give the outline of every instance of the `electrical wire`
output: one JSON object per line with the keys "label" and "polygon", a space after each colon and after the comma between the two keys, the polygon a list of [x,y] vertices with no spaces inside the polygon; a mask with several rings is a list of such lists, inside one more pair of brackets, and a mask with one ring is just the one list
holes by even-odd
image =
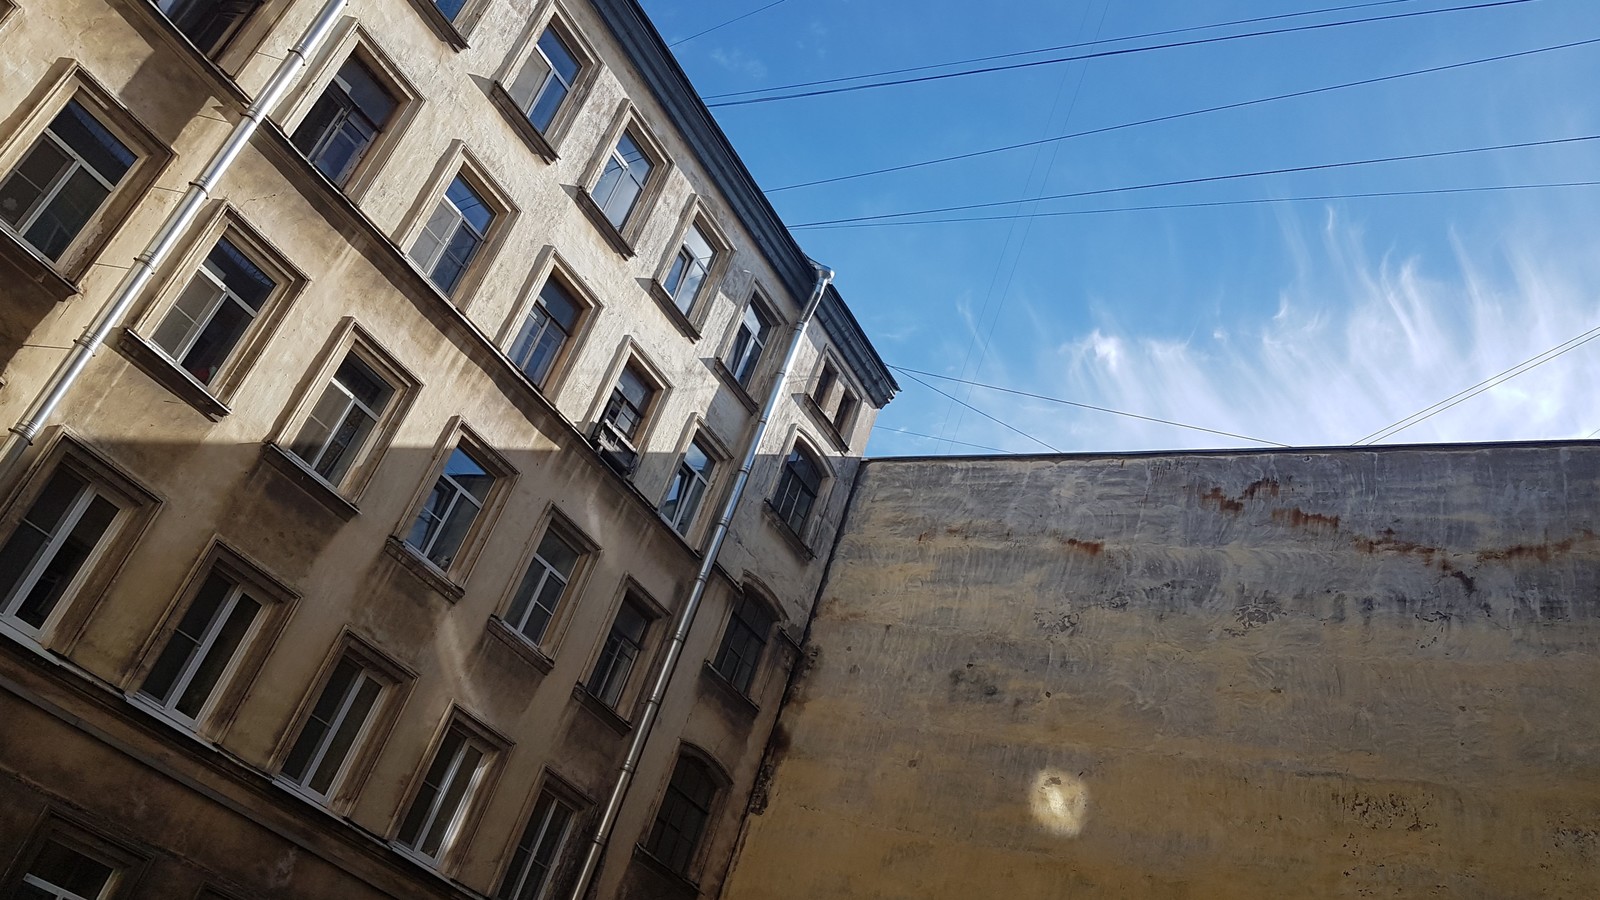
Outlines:
{"label": "electrical wire", "polygon": [[768,189],[768,194],[829,184],[997,154],[1044,144],[1097,135],[1197,116],[1379,83],[1560,50],[1600,43],[1600,37],[1584,40],[1353,81],[1159,116],[1029,141],[988,148],[947,156],[797,183]]}
{"label": "electrical wire", "polygon": [[874,431],[883,431],[895,433],[937,441],[971,447],[1003,454],[1007,454],[1011,452],[1002,449],[974,443],[947,438],[943,438],[918,432],[884,426],[875,426]]}
{"label": "electrical wire", "polygon": [[806,227],[816,230],[897,227],[999,221],[1006,221],[1024,216],[1040,218],[1150,211],[1163,211],[1268,204],[1433,195],[1445,195],[1525,190],[1600,186],[1600,181],[1591,180],[1450,188],[1341,193],[1294,197],[1262,198],[1120,207],[1109,207],[1016,214],[907,221],[869,222],[811,226],[792,226],[795,230]]}
{"label": "electrical wire", "polygon": [[1481,3],[1331,22],[1143,46],[1108,50],[938,74],[750,98],[706,103],[707,108],[715,109],[829,95],[1022,69],[1084,60],[1121,56],[1153,51],[1206,45],[1258,37],[1303,32],[1455,12],[1473,11],[1519,5],[1537,0],[1492,0]]}
{"label": "electrical wire", "polygon": [[[1414,161],[1507,150],[1571,144],[1600,140],[1600,134],[1594,134],[1459,149],[1287,167],[1124,186],[1063,193],[1032,199],[1045,200],[1069,199],[1151,189],[1212,183],[1267,176],[1331,170],[1399,162]],[[1005,200],[808,222],[791,227],[797,228],[883,220],[996,207],[1021,202],[1016,199]]]}
{"label": "electrical wire", "polygon": [[990,390],[1071,406],[1082,409],[1104,413],[1237,439],[1284,448],[1290,445],[1264,439],[1143,415],[1015,389],[942,375],[890,364],[889,368],[907,375],[931,388],[915,376],[919,375],[956,382]]}
{"label": "electrical wire", "polygon": [[1353,442],[1357,445],[1385,440],[1421,422],[1476,396],[1600,337],[1600,327],[1596,327],[1467,388]]}
{"label": "electrical wire", "polygon": [[1378,0],[1371,2],[1265,16],[1101,39],[972,58],[803,82],[769,86],[762,88],[705,95],[701,100],[709,100],[786,90],[896,75],[960,65],[964,65],[1045,53],[1166,36],[1176,34],[1344,11],[1397,4],[1417,0]]}
{"label": "electrical wire", "polygon": [[787,0],[773,0],[773,1],[757,9],[745,13],[711,27],[668,44],[668,48],[675,47],[738,22],[779,5]]}
{"label": "electrical wire", "polygon": [[1062,451],[1046,442],[1005,422],[986,412],[926,382],[905,370],[908,377],[927,388],[1003,427],[1052,451],[1058,453]]}

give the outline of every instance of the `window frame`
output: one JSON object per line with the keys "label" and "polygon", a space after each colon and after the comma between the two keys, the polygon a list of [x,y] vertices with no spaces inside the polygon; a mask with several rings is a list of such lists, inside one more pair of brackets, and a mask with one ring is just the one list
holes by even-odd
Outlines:
{"label": "window frame", "polygon": [[407,78],[371,32],[352,17],[337,26],[327,48],[318,55],[315,70],[307,76],[281,108],[288,111],[276,120],[292,145],[293,136],[329,87],[346,61],[353,58],[358,59],[396,100],[396,107],[386,124],[341,185],[330,180],[317,169],[314,162],[295,148],[294,152],[316,180],[331,186],[353,202],[359,203],[376,180],[425,101],[420,90]]}
{"label": "window frame", "polygon": [[[510,581],[494,618],[520,641],[544,656],[541,662],[552,660],[556,654],[591,574],[596,569],[601,547],[555,505],[551,503],[526,546],[516,570],[517,574]],[[533,566],[542,562],[538,552],[545,538],[553,533],[577,551],[578,559],[539,638],[535,639],[526,633],[523,628],[534,604],[531,599],[523,623],[513,622],[510,613]]]}
{"label": "window frame", "polygon": [[[667,246],[657,271],[650,284],[650,292],[677,327],[692,340],[698,340],[735,253],[732,243],[718,225],[700,198],[691,197]],[[687,247],[688,235],[697,229],[713,253],[703,277],[686,307],[668,285],[679,258]]]}
{"label": "window frame", "polygon": [[[654,429],[670,398],[672,387],[660,370],[645,354],[633,336],[625,338],[601,384],[608,386],[595,396],[588,418],[588,432],[598,452],[605,456],[605,442],[619,439],[634,456],[633,463],[624,475],[631,478],[644,458]],[[612,413],[613,405],[621,391],[621,380],[630,370],[650,392],[631,435],[617,427]]]}
{"label": "window frame", "polygon": [[[337,813],[347,813],[353,806],[378,759],[416,680],[416,673],[377,650],[375,645],[346,626],[335,642],[331,651],[300,701],[273,757],[271,768],[274,782],[294,793]],[[363,670],[360,674],[387,681],[334,775],[326,792],[320,793],[309,785],[335,731],[332,723],[298,782],[284,771],[311,721],[311,717],[338,668],[348,658]]]}
{"label": "window frame", "polygon": [[[471,834],[494,792],[504,760],[514,745],[510,740],[454,702],[446,712],[410,779],[389,829],[389,846],[404,855],[444,874],[453,872],[460,860],[464,847],[463,838]],[[404,841],[401,835],[422,792],[428,775],[453,733],[459,730],[463,737],[463,747],[475,745],[481,754],[481,761],[442,835],[438,851],[431,855]],[[437,822],[438,802],[447,792],[441,788],[454,782],[444,782],[435,793],[431,808],[419,826],[416,840],[421,841]]]}
{"label": "window frame", "polygon": [[[528,853],[528,863],[520,873],[514,871],[514,863],[534,822],[533,817],[545,795],[551,797],[552,803],[564,805],[569,811],[568,819],[549,866],[530,900],[551,900],[559,894],[554,890],[564,875],[563,858],[584,830],[589,811],[594,805],[592,799],[547,767],[540,774],[517,820],[522,826],[513,830],[501,856],[504,861],[494,880],[497,887],[491,896],[496,900],[519,900],[528,888],[526,882],[534,854]],[[514,876],[517,883],[513,885],[509,883]]]}
{"label": "window frame", "polygon": [[[666,617],[666,610],[632,578],[625,578],[608,610],[606,624],[590,657],[578,686],[583,695],[624,722],[630,721],[641,690],[640,672],[649,668],[659,642],[660,624]],[[633,606],[644,621],[644,626],[633,657],[620,682],[614,685],[614,698],[608,701],[605,695],[613,692],[609,690],[597,692],[592,686],[603,662],[620,614],[625,605]],[[607,672],[605,687],[611,688],[615,672],[614,668]]]}
{"label": "window frame", "polygon": [[824,349],[819,355],[815,373],[811,378],[802,402],[808,412],[841,453],[848,452],[855,427],[860,415],[862,391],[856,386],[847,369],[832,353]]}
{"label": "window frame", "polygon": [[[605,137],[597,146],[574,197],[587,216],[618,253],[626,259],[634,258],[639,239],[652,215],[673,166],[671,157],[629,100],[623,99],[620,103]],[[612,222],[602,202],[592,194],[614,158],[623,136],[628,135],[652,166],[621,223]]]}
{"label": "window frame", "polygon": [[7,180],[44,136],[45,131],[70,102],[76,101],[103,127],[135,155],[135,160],[53,261],[9,226],[0,225],[0,250],[76,285],[177,155],[80,64],[72,63],[39,93],[39,99],[19,125],[0,145],[0,182]]}
{"label": "window frame", "polygon": [[[698,546],[698,540],[707,527],[706,509],[715,509],[732,455],[725,444],[699,415],[693,415],[689,420],[680,439],[662,498],[657,505],[657,512],[672,530],[692,546]],[[711,472],[703,491],[687,523],[680,529],[678,521],[682,514],[681,505],[671,518],[665,513],[664,508],[678,480],[689,448],[698,444],[711,462]]]}
{"label": "window frame", "polygon": [[[461,309],[469,308],[486,274],[496,263],[499,252],[519,212],[506,193],[487,173],[487,169],[460,139],[451,142],[429,182],[417,196],[401,227],[395,234],[395,241],[422,280],[441,297]],[[472,256],[448,292],[434,283],[431,270],[425,270],[413,254],[416,245],[440,204],[447,202],[447,192],[457,179],[462,180],[481,199],[493,216]]]}
{"label": "window frame", "polygon": [[[198,51],[209,60],[216,61],[222,59],[255,15],[268,5],[269,0],[253,0],[253,7],[229,23],[220,36],[208,46],[202,46],[197,37],[184,30],[170,10],[162,8],[162,0],[152,0],[152,5],[161,16]],[[174,0],[174,6],[183,0]],[[203,4],[204,0],[197,0]]]}
{"label": "window frame", "polygon": [[[774,635],[781,624],[780,608],[771,598],[760,592],[747,582],[731,593],[728,613],[715,651],[707,662],[710,668],[741,695],[748,699],[753,698],[762,679],[764,662],[768,658]],[[741,610],[747,606],[754,606],[769,617],[765,632],[757,636],[758,644],[753,660],[738,659],[740,663],[748,662],[750,672],[741,685],[736,663],[733,674],[724,669],[723,661],[729,651],[736,622],[753,635],[756,631],[741,615]]]}
{"label": "window frame", "polygon": [[[764,368],[770,367],[769,351],[773,338],[788,324],[760,288],[754,288],[745,302],[738,307],[730,324],[729,332],[717,357],[719,371],[747,397],[758,393],[758,384],[764,380]],[[756,356],[749,364],[748,372],[741,377],[738,367],[744,355],[739,336],[745,331],[744,320],[753,311],[758,318],[767,322],[766,336]],[[741,359],[732,358],[737,349]]]}
{"label": "window frame", "polygon": [[[457,600],[464,592],[464,585],[483,550],[519,474],[507,460],[458,415],[452,418],[435,450],[435,457],[407,507],[408,511],[391,534],[388,545],[395,548],[413,570]],[[412,546],[408,539],[437,483],[445,477],[445,467],[457,449],[461,449],[493,479],[485,497],[462,539],[447,568],[438,567],[421,549]]]}
{"label": "window frame", "polygon": [[[603,306],[596,293],[591,289],[553,246],[547,244],[541,251],[531,272],[522,296],[507,316],[496,342],[512,367],[516,369],[540,395],[554,403],[569,372]],[[576,325],[551,358],[541,380],[535,381],[513,355],[522,339],[524,328],[541,301],[542,292],[552,280],[579,305]]]}
{"label": "window frame", "polygon": [[[725,769],[701,748],[686,742],[681,744],[670,773],[655,798],[654,811],[637,847],[658,865],[697,886],[712,842],[713,830],[728,798],[732,782]],[[713,791],[703,811],[704,818],[681,866],[659,854],[656,839],[657,829],[674,793],[678,772],[686,763],[700,768]],[[686,794],[680,788],[677,794]]]}
{"label": "window frame", "polygon": [[[26,881],[46,846],[52,843],[101,863],[112,869],[112,875],[92,900],[112,900],[129,895],[138,884],[150,858],[130,844],[112,837],[52,808],[48,808],[35,824],[11,867],[10,875],[0,884],[6,896],[13,896]],[[67,897],[82,896],[68,893]]]}
{"label": "window frame", "polygon": [[[786,443],[787,450],[776,461],[775,474],[766,495],[765,508],[784,533],[790,535],[809,553],[818,525],[822,518],[836,475],[826,455],[821,452],[816,443],[797,430]],[[798,528],[791,520],[792,510],[786,511],[780,503],[780,492],[790,473],[789,461],[797,453],[807,456],[813,462],[818,474],[818,487]]]}
{"label": "window frame", "polygon": [[[57,473],[66,470],[118,506],[118,511],[55,601],[39,628],[22,627],[8,614],[0,618],[0,633],[27,646],[69,653],[79,641],[88,620],[93,616],[140,537],[163,502],[130,475],[69,433],[65,426],[54,426],[31,467],[11,490],[0,519],[0,549],[7,544]],[[0,596],[0,607],[10,603],[11,596]]]}
{"label": "window frame", "polygon": [[[298,602],[299,595],[233,547],[213,536],[165,610],[141,649],[137,663],[123,685],[128,700],[165,721],[203,738],[219,741],[231,725],[240,706]],[[209,642],[232,607],[229,603],[235,595],[252,597],[259,607],[231,658],[223,668],[195,716],[185,716],[166,701],[145,693],[143,689],[187,614],[214,572],[232,581],[223,605],[206,625],[206,639],[192,651],[182,668],[191,671],[214,646]],[[169,693],[180,693],[176,680]]]}
{"label": "window frame", "polygon": [[[598,53],[573,23],[574,18],[562,3],[548,0],[537,7],[494,79],[492,97],[513,128],[545,162],[555,162],[560,156],[560,148],[589,98],[602,66]],[[545,129],[539,129],[511,93],[511,89],[534,54],[543,52],[537,45],[546,32],[553,29],[581,68]],[[528,110],[537,104],[529,103]]]}
{"label": "window frame", "polygon": [[[188,243],[182,256],[166,268],[156,289],[148,292],[120,336],[117,347],[153,379],[214,421],[231,413],[229,405],[277,333],[286,314],[310,279],[244,219],[240,211],[223,201]],[[209,277],[201,272],[214,248],[225,239],[275,283],[256,314],[240,334],[209,383],[201,381],[155,341],[155,334],[196,278]],[[211,320],[190,335],[191,343]]]}

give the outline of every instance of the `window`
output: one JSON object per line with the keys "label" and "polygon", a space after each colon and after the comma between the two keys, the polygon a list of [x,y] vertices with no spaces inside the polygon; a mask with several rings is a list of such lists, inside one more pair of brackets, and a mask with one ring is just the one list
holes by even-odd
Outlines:
{"label": "window", "polygon": [[360,458],[396,393],[395,388],[353,351],[347,355],[322,393],[290,447],[290,451],[330,485],[338,487],[343,484],[355,461]]}
{"label": "window", "polygon": [[486,238],[495,213],[462,175],[457,174],[412,246],[411,257],[440,291],[449,294],[453,291]]}
{"label": "window", "polygon": [[766,605],[745,592],[736,603],[724,632],[713,667],[742,693],[748,694],[774,621],[773,616]]}
{"label": "window", "polygon": [[470,731],[462,722],[456,721],[451,724],[424,775],[398,833],[397,842],[436,864],[441,860],[462,828],[478,787],[493,756],[494,748],[480,736]]}
{"label": "window", "polygon": [[599,178],[589,194],[609,222],[619,230],[623,227],[646,185],[654,164],[641,147],[638,139],[630,131],[624,131],[609,154]]}
{"label": "window", "polygon": [[455,22],[458,18],[466,5],[466,0],[434,0],[435,5],[443,17],[451,22]]}
{"label": "window", "polygon": [[523,578],[514,595],[506,616],[507,622],[535,644],[541,643],[584,553],[572,542],[552,528],[546,531]]}
{"label": "window", "polygon": [[575,816],[575,808],[546,788],[540,792],[526,827],[517,843],[496,900],[547,900],[550,876],[568,835]]}
{"label": "window", "polygon": [[825,359],[815,385],[810,394],[810,400],[816,412],[820,412],[823,418],[842,442],[847,438],[860,402],[854,391],[844,383],[838,370],[831,360]]}
{"label": "window", "polygon": [[835,428],[842,436],[846,436],[853,424],[856,411],[859,407],[859,401],[855,394],[848,389],[842,389],[831,420]]}
{"label": "window", "polygon": [[695,757],[681,753],[660,805],[644,848],[658,860],[678,874],[688,877],[694,862],[698,845],[710,817],[718,789],[718,782],[709,766]]}
{"label": "window", "polygon": [[600,420],[631,443],[639,436],[642,425],[658,390],[631,362],[623,369],[602,413]]}
{"label": "window", "polygon": [[701,438],[696,437],[686,449],[660,508],[661,514],[680,535],[687,535],[711,482],[716,463],[715,459],[703,444]]}
{"label": "window", "polygon": [[213,568],[202,584],[140,688],[141,693],[192,726],[199,721],[218,692],[218,688],[237,663],[262,611],[262,604],[248,593],[245,586],[219,569]]}
{"label": "window", "polygon": [[67,103],[0,186],[0,223],[52,262],[57,262],[134,165],[138,157],[75,98]]}
{"label": "window", "polygon": [[599,658],[586,684],[587,691],[607,706],[615,709],[620,700],[630,674],[642,651],[644,638],[650,622],[650,617],[634,596],[628,596],[623,601],[605,641]]}
{"label": "window", "polygon": [[713,246],[698,224],[693,224],[685,235],[682,243],[668,270],[663,286],[678,309],[687,315],[693,306],[701,287],[709,274],[715,254]]}
{"label": "window", "polygon": [[452,450],[438,479],[419,512],[405,542],[441,570],[449,571],[471,528],[487,501],[496,478],[470,453],[459,446]]}
{"label": "window", "polygon": [[538,40],[535,49],[509,88],[508,94],[534,127],[541,133],[547,133],[563,101],[574,91],[577,78],[583,67],[570,45],[553,27],[547,27]]}
{"label": "window", "polygon": [[510,357],[536,386],[542,387],[559,354],[573,335],[577,326],[582,307],[572,293],[553,277],[546,281],[512,345]]}
{"label": "window", "polygon": [[119,867],[57,839],[46,839],[23,875],[17,897],[21,900],[100,900],[111,896],[118,880]]}
{"label": "window", "polygon": [[822,467],[808,451],[797,445],[787,457],[774,495],[771,502],[775,511],[795,534],[803,536],[805,525],[818,496],[823,482]]}
{"label": "window", "polygon": [[37,637],[72,586],[85,569],[95,551],[109,535],[121,507],[86,478],[65,467],[58,467],[0,552],[0,619],[21,627],[30,636]]}
{"label": "window", "polygon": [[344,781],[352,762],[372,728],[386,691],[392,683],[392,679],[347,652],[338,662],[314,705],[282,768],[284,778],[320,798],[329,799]]}
{"label": "window", "polygon": [[158,7],[181,33],[188,37],[202,53],[212,57],[222,50],[242,22],[260,6],[260,0],[157,0]]}
{"label": "window", "polygon": [[341,67],[323,93],[293,134],[292,142],[320,172],[337,185],[344,186],[390,120],[399,103],[393,93],[381,84],[366,65],[352,55]]}
{"label": "window", "polygon": [[194,277],[156,328],[151,340],[170,358],[202,384],[211,384],[261,310],[277,284],[231,242],[225,237],[218,241]]}
{"label": "window", "polygon": [[753,298],[742,317],[727,357],[727,368],[741,386],[749,388],[772,329],[772,320]]}
{"label": "window", "polygon": [[819,406],[825,406],[829,395],[838,380],[838,372],[831,362],[825,359],[815,387],[811,394],[813,401]]}

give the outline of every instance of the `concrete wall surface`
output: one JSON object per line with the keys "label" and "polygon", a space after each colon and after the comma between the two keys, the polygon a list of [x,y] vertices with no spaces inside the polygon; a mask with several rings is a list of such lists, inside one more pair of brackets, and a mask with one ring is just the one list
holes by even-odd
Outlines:
{"label": "concrete wall surface", "polygon": [[810,668],[794,684],[768,755],[769,784],[758,794],[724,898],[1278,898],[1311,897],[1595,898],[1600,888],[1600,444],[1580,443],[868,462],[862,474],[809,637]]}

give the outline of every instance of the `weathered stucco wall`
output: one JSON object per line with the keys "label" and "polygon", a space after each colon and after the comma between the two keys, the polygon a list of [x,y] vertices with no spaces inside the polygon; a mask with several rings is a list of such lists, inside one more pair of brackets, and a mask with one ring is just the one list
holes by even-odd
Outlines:
{"label": "weathered stucco wall", "polygon": [[809,638],[813,664],[781,716],[771,753],[776,775],[750,818],[726,898],[1055,897],[1600,897],[1600,445],[1575,444],[868,463]]}

